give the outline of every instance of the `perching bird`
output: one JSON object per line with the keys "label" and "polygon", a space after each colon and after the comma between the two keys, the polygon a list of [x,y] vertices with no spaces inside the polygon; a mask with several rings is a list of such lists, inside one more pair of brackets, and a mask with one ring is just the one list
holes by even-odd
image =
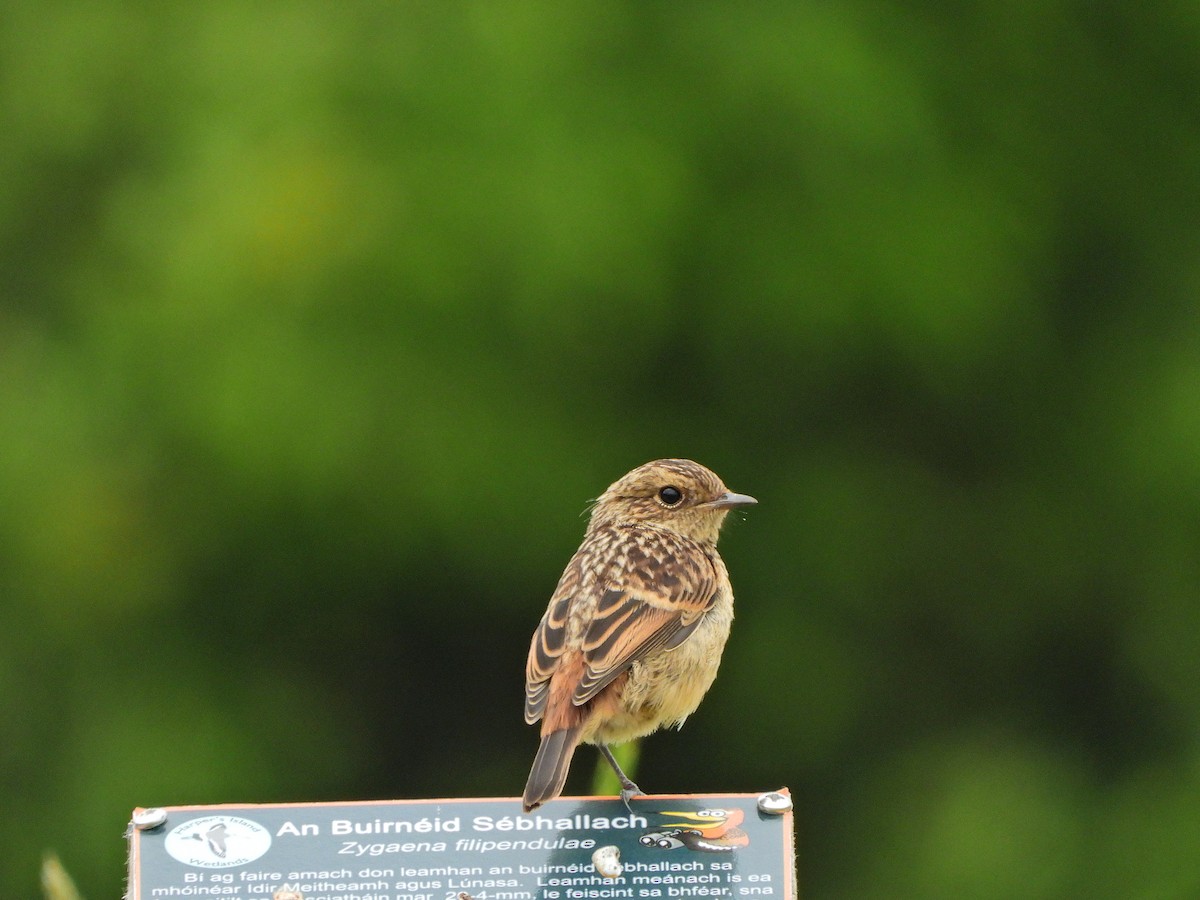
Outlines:
{"label": "perching bird", "polygon": [[727,570],[716,549],[720,528],[730,509],[757,503],[753,497],[730,492],[712,471],[688,459],[662,459],[640,466],[610,486],[595,503],[583,542],[567,566],[532,639],[526,670],[525,722],[542,721],[541,740],[523,795],[526,813],[561,794],[575,748],[581,743],[594,743],[618,775],[623,801],[642,793],[619,767],[607,746],[646,735],[665,725],[680,725],[695,710],[715,678],[733,618],[733,597]]}

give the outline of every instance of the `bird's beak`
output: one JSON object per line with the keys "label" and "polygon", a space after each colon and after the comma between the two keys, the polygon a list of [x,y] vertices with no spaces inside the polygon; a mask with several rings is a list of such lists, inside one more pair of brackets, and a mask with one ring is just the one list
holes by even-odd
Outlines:
{"label": "bird's beak", "polygon": [[747,495],[731,492],[726,492],[708,504],[709,507],[719,509],[732,508],[752,505],[756,505],[758,501],[754,498]]}

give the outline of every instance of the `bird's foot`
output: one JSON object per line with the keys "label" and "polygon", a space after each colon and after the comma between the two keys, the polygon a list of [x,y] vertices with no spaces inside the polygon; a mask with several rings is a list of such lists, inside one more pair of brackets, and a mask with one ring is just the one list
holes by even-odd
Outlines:
{"label": "bird's foot", "polygon": [[611,766],[621,786],[620,797],[626,807],[631,813],[630,800],[637,796],[645,796],[645,794],[624,772],[607,745],[603,744],[597,744],[599,751]]}
{"label": "bird's foot", "polygon": [[630,802],[634,797],[645,796],[645,794],[635,783],[627,779],[622,782],[622,787],[620,793],[620,798],[628,811],[632,813]]}

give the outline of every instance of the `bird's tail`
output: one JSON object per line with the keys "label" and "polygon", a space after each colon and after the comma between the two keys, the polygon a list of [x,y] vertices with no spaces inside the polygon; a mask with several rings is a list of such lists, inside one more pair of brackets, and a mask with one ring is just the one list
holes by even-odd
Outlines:
{"label": "bird's tail", "polygon": [[578,744],[580,727],[570,727],[543,734],[523,795],[524,812],[530,812],[544,803],[557,797],[563,789],[573,755]]}

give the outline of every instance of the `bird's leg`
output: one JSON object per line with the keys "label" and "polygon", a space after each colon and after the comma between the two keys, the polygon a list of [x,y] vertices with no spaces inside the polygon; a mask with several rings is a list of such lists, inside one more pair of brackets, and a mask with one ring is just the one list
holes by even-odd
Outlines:
{"label": "bird's leg", "polygon": [[613,769],[621,786],[620,796],[627,809],[631,812],[630,801],[633,797],[645,794],[623,771],[607,745],[601,743],[597,745],[600,752]]}

